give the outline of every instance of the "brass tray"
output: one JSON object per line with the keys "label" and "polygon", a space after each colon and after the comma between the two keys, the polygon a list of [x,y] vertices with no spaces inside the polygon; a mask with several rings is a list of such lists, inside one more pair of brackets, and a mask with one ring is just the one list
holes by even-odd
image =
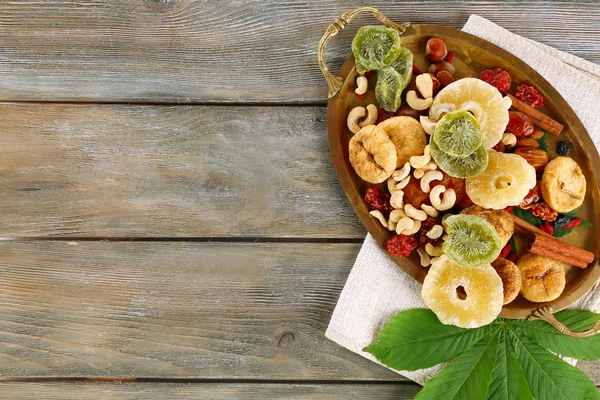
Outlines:
{"label": "brass tray", "polygon": [[[490,42],[467,33],[448,27],[424,24],[412,25],[406,24],[396,25],[375,9],[364,7],[346,13],[331,25],[319,45],[319,62],[330,88],[330,97],[327,109],[327,125],[329,146],[339,179],[346,194],[361,222],[381,247],[397,264],[400,268],[420,282],[424,280],[428,269],[421,267],[418,258],[415,254],[408,258],[393,256],[386,251],[386,242],[393,235],[370,215],[363,196],[367,188],[373,186],[358,177],[349,162],[348,143],[353,134],[347,129],[346,118],[351,109],[359,105],[377,104],[373,90],[376,82],[376,73],[369,80],[369,90],[362,101],[354,92],[357,74],[352,56],[344,63],[336,79],[329,72],[322,57],[322,51],[327,41],[346,25],[360,12],[368,12],[376,16],[382,23],[400,30],[402,46],[414,53],[414,64],[423,71],[427,71],[429,63],[423,54],[427,40],[432,37],[438,37],[444,40],[455,56],[452,64],[456,67],[456,79],[469,75],[476,76],[484,69],[499,67],[509,72],[513,79],[513,84],[525,82],[531,84],[541,92],[546,102],[542,112],[566,126],[558,137],[549,135],[547,142],[551,159],[556,156],[556,143],[560,140],[567,140],[571,145],[570,157],[579,163],[587,180],[587,190],[585,202],[577,210],[580,217],[593,223],[593,227],[581,228],[559,239],[590,251],[597,255],[600,253],[600,218],[595,211],[600,209],[600,191],[599,187],[600,157],[588,133],[572,109],[554,88],[538,73],[518,58]],[[502,309],[500,316],[508,318],[543,318],[539,312],[532,317],[534,311],[542,308],[551,316],[552,310],[559,311],[571,305],[587,293],[596,283],[600,277],[600,268],[597,258],[585,270],[570,266],[566,267],[566,287],[563,293],[557,300],[547,303],[532,303],[520,296]],[[520,253],[524,250],[523,243],[516,243]]]}

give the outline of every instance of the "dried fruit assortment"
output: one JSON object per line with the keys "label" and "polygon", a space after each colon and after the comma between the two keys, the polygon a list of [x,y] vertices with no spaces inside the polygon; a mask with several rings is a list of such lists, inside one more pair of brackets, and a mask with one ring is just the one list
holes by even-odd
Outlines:
{"label": "dried fruit assortment", "polygon": [[368,90],[368,77],[374,70],[378,76],[374,90],[377,103],[355,107],[348,113],[348,129],[352,135],[349,145],[349,161],[359,177],[372,185],[363,196],[372,216],[391,234],[386,247],[390,254],[400,257],[418,256],[421,265],[429,268],[422,289],[423,299],[443,323],[472,328],[488,324],[496,318],[505,304],[509,304],[520,296],[532,302],[550,302],[561,296],[565,286],[565,271],[563,263],[539,254],[517,252],[514,235],[525,220],[551,235],[561,236],[580,226],[589,226],[572,211],[582,204],[586,193],[586,181],[581,169],[574,160],[566,156],[571,151],[569,143],[562,141],[557,146],[558,157],[551,159],[545,142],[548,131],[558,135],[563,126],[533,108],[543,108],[545,98],[536,88],[525,82],[518,82],[511,95],[512,79],[510,73],[499,68],[483,70],[477,78],[456,76],[456,70],[452,63],[456,56],[441,38],[430,38],[423,50],[430,66],[414,66],[413,54],[402,46],[397,32],[387,27],[367,26],[359,30],[352,45],[357,70],[356,93],[363,101]]}

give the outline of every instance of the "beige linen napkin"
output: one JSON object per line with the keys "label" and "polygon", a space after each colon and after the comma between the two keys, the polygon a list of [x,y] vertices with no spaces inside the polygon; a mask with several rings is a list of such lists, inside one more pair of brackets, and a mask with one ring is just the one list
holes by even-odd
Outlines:
{"label": "beige linen napkin", "polygon": [[[372,355],[362,352],[363,348],[373,343],[382,327],[398,312],[409,309],[425,307],[420,295],[421,285],[401,270],[379,247],[369,234],[365,240],[342,292],[326,332],[326,337],[354,352],[376,362]],[[575,111],[592,137],[596,146],[600,146],[600,66],[536,42],[511,33],[481,17],[472,15],[462,30],[485,39],[507,50],[531,66],[553,85]],[[600,290],[592,290],[570,308],[587,309],[600,313]],[[413,372],[403,371],[395,371],[422,385],[441,370],[442,366],[437,366]],[[566,360],[573,364],[577,360]]]}

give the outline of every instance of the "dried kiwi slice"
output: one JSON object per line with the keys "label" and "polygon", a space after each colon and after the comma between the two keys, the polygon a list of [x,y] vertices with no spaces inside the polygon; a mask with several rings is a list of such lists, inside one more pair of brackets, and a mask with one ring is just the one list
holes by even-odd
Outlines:
{"label": "dried kiwi slice", "polygon": [[450,176],[458,178],[468,178],[476,176],[483,172],[487,166],[488,162],[488,151],[482,146],[481,146],[471,154],[465,157],[456,157],[443,152],[437,145],[435,140],[430,140],[431,156],[439,167]]}
{"label": "dried kiwi slice", "polygon": [[359,74],[370,70],[380,70],[389,66],[398,56],[400,52],[400,37],[397,30],[383,26],[364,26],[359,29],[352,43],[352,49]]}
{"label": "dried kiwi slice", "polygon": [[456,263],[464,267],[475,267],[489,264],[499,255],[502,248],[502,243],[497,232],[493,226],[482,217],[472,215],[460,214],[447,217],[446,221],[448,232],[448,237],[443,246],[444,253]]}
{"label": "dried kiwi slice", "polygon": [[482,144],[482,133],[475,117],[469,111],[459,110],[459,111],[448,113],[437,122],[434,133],[432,137],[439,149],[452,156],[459,157],[465,157],[470,155],[476,151]]}
{"label": "dried kiwi slice", "polygon": [[413,58],[413,54],[407,49],[401,46],[399,55],[396,59],[390,66],[395,69],[397,73],[401,76],[404,82],[404,87],[401,89],[404,90],[408,86],[411,80],[412,74]]}
{"label": "dried kiwi slice", "polygon": [[405,85],[405,83],[402,76],[391,66],[384,69],[377,71],[377,83],[375,89],[376,99],[380,106],[387,111],[392,112],[396,112],[399,108],[401,104],[401,95]]}

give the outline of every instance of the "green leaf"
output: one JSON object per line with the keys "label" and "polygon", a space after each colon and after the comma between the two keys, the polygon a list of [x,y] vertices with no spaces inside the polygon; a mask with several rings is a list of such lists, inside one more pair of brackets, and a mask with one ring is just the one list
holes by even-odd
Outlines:
{"label": "green leaf", "polygon": [[[522,333],[527,336],[541,346],[552,351],[562,355],[583,360],[595,360],[600,358],[600,335],[597,335],[585,338],[575,338],[565,335],[549,324],[540,320],[533,321],[521,320],[515,320],[512,323],[517,331]],[[554,314],[555,317],[573,330],[578,331],[590,328],[596,321],[600,320],[600,315],[590,311],[566,310]]]}
{"label": "green leaf", "polygon": [[582,227],[589,227],[593,226],[593,224],[587,221],[583,220],[582,221],[579,226]]}
{"label": "green leaf", "polygon": [[379,335],[378,342],[364,349],[386,365],[397,370],[415,370],[430,367],[449,360],[468,349],[475,343],[491,332],[494,326],[490,325],[476,329],[466,329],[442,324],[430,309],[412,309],[398,313],[383,329]]}
{"label": "green leaf", "polygon": [[543,220],[540,218],[535,216],[528,210],[524,210],[518,207],[516,207],[512,210],[512,214],[536,226],[539,226],[543,224]]}
{"label": "green leaf", "polygon": [[578,217],[576,209],[572,210],[568,212],[565,212],[559,214],[570,216],[569,217],[573,218]]}
{"label": "green leaf", "polygon": [[544,135],[541,137],[537,139],[537,141],[539,145],[539,149],[547,152],[548,150],[547,143],[546,145],[546,140],[548,136],[548,132],[546,131],[544,131]]}
{"label": "green leaf", "polygon": [[572,229],[567,229],[560,227],[555,227],[553,232],[553,236],[556,237],[562,237],[572,232],[574,230]]}
{"label": "green leaf", "polygon": [[486,400],[534,400],[529,388],[523,371],[521,366],[516,358],[513,347],[507,339],[507,333],[505,328],[499,334],[499,342],[495,365],[489,389]]}
{"label": "green leaf", "polygon": [[583,400],[600,399],[600,393],[593,382],[581,371],[560,359],[537,344],[528,337],[510,330],[510,336],[517,358],[522,366],[531,391],[535,398],[540,399],[565,400]]}
{"label": "green leaf", "polygon": [[498,332],[495,332],[475,344],[450,363],[435,377],[430,380],[416,396],[414,400],[439,399],[449,400],[460,399],[468,400],[479,399],[485,399],[490,383],[494,368],[498,345]]}

